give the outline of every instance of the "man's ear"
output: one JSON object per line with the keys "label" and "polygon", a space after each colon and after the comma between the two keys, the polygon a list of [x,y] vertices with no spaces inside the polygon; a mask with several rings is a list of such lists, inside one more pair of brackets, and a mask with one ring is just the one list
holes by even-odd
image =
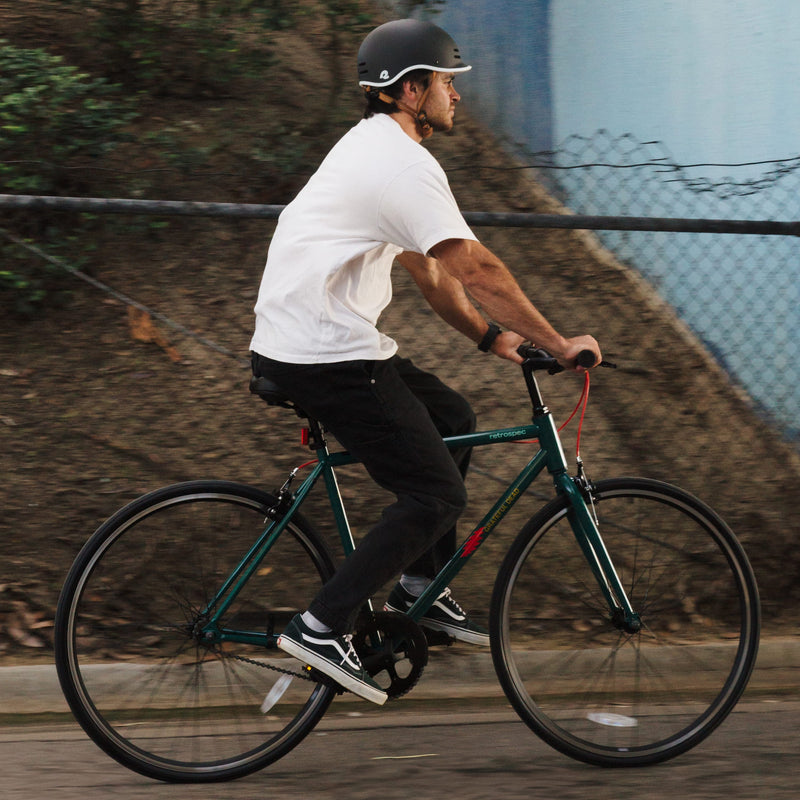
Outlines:
{"label": "man's ear", "polygon": [[420,91],[420,87],[417,81],[412,80],[404,81],[403,88],[404,86],[404,92],[412,96],[417,96]]}

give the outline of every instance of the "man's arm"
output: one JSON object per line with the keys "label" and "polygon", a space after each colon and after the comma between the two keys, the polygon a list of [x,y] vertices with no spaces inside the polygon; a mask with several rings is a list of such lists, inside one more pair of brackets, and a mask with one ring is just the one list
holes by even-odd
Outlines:
{"label": "man's arm", "polygon": [[[487,332],[487,323],[468,297],[461,282],[444,269],[436,259],[426,257],[414,252],[404,252],[397,257],[398,262],[409,271],[429,304],[444,321],[473,341],[479,343]],[[516,348],[525,340],[509,330],[496,338],[491,348],[492,353],[520,363],[521,359],[516,353]]]}
{"label": "man's arm", "polygon": [[518,283],[503,262],[478,241],[460,239],[449,239],[435,245],[431,251],[437,262],[446,273],[453,278],[475,299],[489,316],[523,338],[545,349],[565,364],[570,364],[581,350],[588,349],[595,353],[596,364],[602,360],[599,345],[592,336],[581,336],[568,339],[560,335],[524,294]]}

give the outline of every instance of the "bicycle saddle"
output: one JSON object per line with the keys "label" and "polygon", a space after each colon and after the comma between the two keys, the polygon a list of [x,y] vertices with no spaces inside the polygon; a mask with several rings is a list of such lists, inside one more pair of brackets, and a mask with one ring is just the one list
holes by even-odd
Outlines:
{"label": "bicycle saddle", "polygon": [[269,405],[282,407],[292,409],[300,417],[307,418],[308,414],[287,397],[285,393],[273,382],[268,378],[261,376],[252,376],[249,385],[250,392],[260,397]]}

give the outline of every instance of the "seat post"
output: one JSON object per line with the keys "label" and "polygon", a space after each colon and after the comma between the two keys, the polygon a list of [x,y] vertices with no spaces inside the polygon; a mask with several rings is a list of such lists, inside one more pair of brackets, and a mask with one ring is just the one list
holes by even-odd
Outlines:
{"label": "seat post", "polygon": [[317,420],[309,416],[307,417],[308,425],[304,430],[307,432],[307,436],[304,436],[303,444],[308,445],[311,450],[316,451],[324,450],[327,456],[327,443],[324,428]]}

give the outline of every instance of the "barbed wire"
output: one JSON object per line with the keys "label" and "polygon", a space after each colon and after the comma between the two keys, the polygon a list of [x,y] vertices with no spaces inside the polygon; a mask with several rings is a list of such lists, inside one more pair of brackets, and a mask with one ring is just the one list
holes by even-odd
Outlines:
{"label": "barbed wire", "polygon": [[[678,163],[669,153],[664,142],[657,140],[640,142],[631,134],[613,135],[602,128],[591,137],[576,134],[566,138],[557,149],[527,152],[520,156],[527,161],[521,164],[469,164],[445,162],[447,171],[478,170],[490,172],[510,172],[530,170],[561,172],[599,168],[617,170],[628,170],[654,167],[656,171],[679,175],[669,180],[683,184],[690,191],[719,193],[722,197],[732,194],[749,194],[760,191],[800,169],[800,155],[781,158],[731,162],[704,161],[691,163]],[[34,160],[0,159],[0,165],[12,166],[27,165],[41,169],[69,172],[100,172],[119,175],[179,174],[188,181],[240,176],[246,172],[188,170],[177,166],[170,166],[130,169],[89,164],[70,165],[56,164],[45,159]],[[565,162],[570,155],[577,156],[577,148],[596,147],[598,140],[605,137],[610,147],[619,153],[621,144],[631,144],[630,154],[649,147],[660,149],[664,153],[635,161],[616,161],[602,160]],[[772,165],[776,168],[750,179],[735,181],[730,177],[720,180],[682,175],[685,171],[699,169],[739,169]]]}
{"label": "barbed wire", "polygon": [[[627,169],[646,166],[657,166],[667,162],[671,169],[679,170],[701,168],[738,168],[779,164],[792,164],[794,168],[800,167],[800,156],[741,162],[702,162],[683,164],[670,161],[670,156],[664,156],[637,163],[588,162],[565,165],[547,159],[555,159],[564,155],[566,149],[536,151],[526,155],[535,161],[525,164],[491,165],[480,165],[480,169],[503,172],[545,168],[559,170],[572,170],[593,167],[604,167],[616,169]],[[213,171],[203,172],[192,169],[191,173],[180,167],[162,167],[127,169],[88,164],[70,166],[41,159],[16,159],[0,160],[1,165],[33,165],[50,169],[56,168],[67,171],[99,171],[120,174],[144,174],[159,172],[185,173],[187,177],[201,179],[217,176],[234,176],[241,173]],[[637,143],[643,146],[663,146],[662,142],[658,140]],[[450,170],[473,169],[475,164],[451,166]],[[589,143],[591,138],[574,136],[570,139],[582,139]],[[625,139],[627,134],[616,138],[620,140]]]}
{"label": "barbed wire", "polygon": [[[625,263],[638,269],[689,325],[736,382],[740,383],[766,418],[790,440],[800,442],[800,349],[795,337],[800,323],[800,280],[795,238],[800,234],[800,156],[729,163],[711,161],[679,164],[660,141],[639,142],[631,135],[612,136],[608,131],[598,131],[594,137],[571,136],[557,149],[525,155],[524,163],[491,165],[444,162],[447,171],[463,169],[503,172],[530,169],[572,213],[552,215],[492,212],[464,212],[469,225],[482,225],[596,230],[603,244]],[[275,218],[283,207],[252,204],[127,200],[0,195],[0,207],[47,213],[53,211]],[[770,168],[755,177],[715,180],[691,173],[703,168],[752,169],[760,166]],[[205,338],[145,307],[156,319],[201,341]],[[757,235],[718,237],[667,236],[663,233],[750,234]],[[176,166],[163,168],[192,177],[206,177],[212,173],[187,173]],[[213,342],[214,349],[236,356]]]}
{"label": "barbed wire", "polygon": [[[665,236],[659,233],[627,233],[607,229],[597,231],[601,241],[619,260],[640,272],[688,325],[736,383],[746,391],[762,417],[777,428],[786,439],[800,444],[800,346],[795,332],[800,328],[800,274],[796,241],[790,238]],[[572,137],[557,157],[561,165],[598,164],[627,164],[629,169],[595,166],[557,171],[540,170],[536,176],[576,215],[598,213],[613,215],[654,214],[710,218],[736,215],[740,218],[800,220],[800,158],[768,160],[769,170],[753,177],[738,179],[727,177],[717,181],[693,175],[689,165],[678,165],[660,142],[639,142],[629,134],[615,136],[600,130],[594,137]]]}

